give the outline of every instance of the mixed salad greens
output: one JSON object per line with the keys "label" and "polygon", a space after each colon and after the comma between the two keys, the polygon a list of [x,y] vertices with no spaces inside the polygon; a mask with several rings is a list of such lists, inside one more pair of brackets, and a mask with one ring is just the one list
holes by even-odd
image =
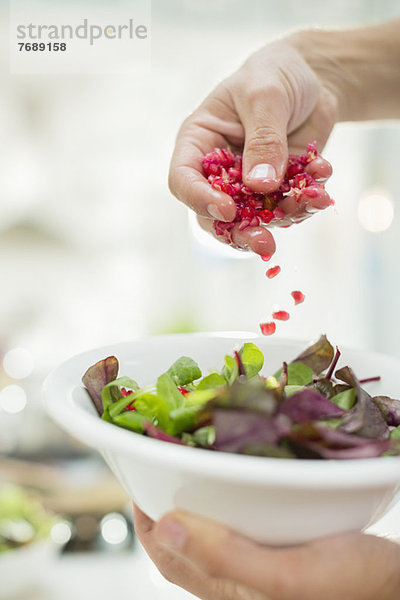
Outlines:
{"label": "mixed salad greens", "polygon": [[191,358],[184,356],[175,361],[167,371],[159,376],[155,385],[142,387],[128,376],[118,377],[119,364],[116,356],[110,356],[98,362],[87,370],[82,379],[101,418],[110,423],[160,440],[212,450],[279,458],[344,459],[366,458],[400,454],[400,401],[386,396],[371,396],[361,385],[380,377],[359,381],[349,365],[336,370],[340,352],[323,336],[288,364],[284,362],[281,369],[267,378],[260,374],[265,358],[255,343],[246,343],[231,356],[226,355],[222,369],[203,376],[197,363]]}
{"label": "mixed salad greens", "polygon": [[56,523],[56,519],[44,511],[43,507],[19,486],[5,485],[0,488],[0,554],[32,543],[49,537],[52,526]]}

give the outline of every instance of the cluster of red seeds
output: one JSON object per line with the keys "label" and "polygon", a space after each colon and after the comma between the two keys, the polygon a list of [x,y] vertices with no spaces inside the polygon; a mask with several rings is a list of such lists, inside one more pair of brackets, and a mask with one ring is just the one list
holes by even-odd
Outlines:
{"label": "cluster of red seeds", "polygon": [[242,157],[229,150],[217,148],[203,157],[202,162],[204,173],[212,187],[216,190],[224,192],[233,198],[237,209],[236,216],[233,222],[214,221],[214,228],[217,234],[224,237],[228,243],[232,243],[231,232],[235,224],[239,222],[239,229],[242,230],[249,226],[258,226],[283,219],[286,213],[278,204],[287,196],[293,196],[298,200],[303,195],[314,197],[318,195],[318,190],[323,186],[317,183],[313,177],[304,171],[306,166],[318,156],[315,141],[307,146],[307,152],[302,155],[289,155],[287,171],[281,184],[276,191],[265,194],[255,192],[246,186],[242,179]]}
{"label": "cluster of red seeds", "polygon": [[[130,396],[133,392],[132,390],[129,390],[124,387],[122,387],[121,386],[120,391],[122,397],[126,397]],[[132,411],[136,410],[134,405],[134,401],[133,401],[125,407],[125,410],[128,411]]]}

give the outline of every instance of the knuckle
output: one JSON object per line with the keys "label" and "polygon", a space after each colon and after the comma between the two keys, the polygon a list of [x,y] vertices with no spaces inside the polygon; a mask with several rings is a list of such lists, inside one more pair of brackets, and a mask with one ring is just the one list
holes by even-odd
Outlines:
{"label": "knuckle", "polygon": [[272,127],[268,125],[258,125],[253,131],[250,139],[248,140],[246,149],[252,153],[258,153],[268,148],[282,147],[283,141],[279,133]]}
{"label": "knuckle", "polygon": [[280,102],[284,99],[285,93],[280,83],[268,82],[270,83],[262,83],[254,84],[250,87],[246,93],[248,103],[252,106],[263,104],[267,106],[272,103],[276,104]]}
{"label": "knuckle", "polygon": [[258,105],[267,101],[267,91],[264,85],[258,84],[260,85],[252,85],[246,93],[247,97],[247,101],[250,106]]}

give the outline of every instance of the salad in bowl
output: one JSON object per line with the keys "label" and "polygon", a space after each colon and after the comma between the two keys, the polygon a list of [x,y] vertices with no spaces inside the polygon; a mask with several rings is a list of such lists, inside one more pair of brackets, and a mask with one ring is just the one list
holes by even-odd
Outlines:
{"label": "salad in bowl", "polygon": [[74,356],[55,369],[47,378],[44,388],[45,405],[52,418],[71,435],[100,452],[132,499],[155,521],[171,509],[182,508],[215,520],[258,541],[277,545],[298,543],[321,536],[351,530],[366,530],[394,507],[400,495],[400,459],[398,455],[399,359],[362,350],[340,347],[341,356],[324,335],[314,343],[280,339],[239,332],[208,333],[155,336],[99,348]]}
{"label": "salad in bowl", "polygon": [[268,376],[259,375],[264,363],[264,355],[255,343],[246,342],[231,355],[226,355],[222,368],[203,375],[196,361],[186,356],[179,357],[157,380],[155,384],[142,387],[133,379],[125,375],[118,377],[119,366],[117,357],[112,356],[102,359],[88,369],[82,379],[101,418],[109,423],[164,441],[219,451],[279,458],[350,459],[395,455],[400,454],[400,401],[383,395],[371,396],[362,385],[379,380],[379,376],[371,377],[360,381],[349,365],[336,369],[340,356],[339,348],[335,350],[323,334],[319,340],[289,362],[285,361],[280,369]]}

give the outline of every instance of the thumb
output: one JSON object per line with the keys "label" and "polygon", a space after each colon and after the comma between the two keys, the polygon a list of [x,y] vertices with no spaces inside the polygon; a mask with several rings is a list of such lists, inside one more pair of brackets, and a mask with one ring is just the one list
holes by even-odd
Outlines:
{"label": "thumb", "polygon": [[185,511],[180,510],[166,515],[157,523],[154,531],[157,541],[179,555],[183,556],[208,576],[217,579],[232,580],[267,594],[274,590],[290,583],[282,581],[280,575],[286,573],[284,568],[287,564],[287,557],[284,550],[272,550],[267,547],[263,547],[215,522]]}
{"label": "thumb", "polygon": [[256,192],[266,193],[278,187],[285,173],[288,157],[287,127],[290,116],[287,104],[287,97],[277,88],[269,90],[264,88],[260,94],[250,95],[240,117],[245,130],[245,143],[243,155],[243,179],[246,185]]}

